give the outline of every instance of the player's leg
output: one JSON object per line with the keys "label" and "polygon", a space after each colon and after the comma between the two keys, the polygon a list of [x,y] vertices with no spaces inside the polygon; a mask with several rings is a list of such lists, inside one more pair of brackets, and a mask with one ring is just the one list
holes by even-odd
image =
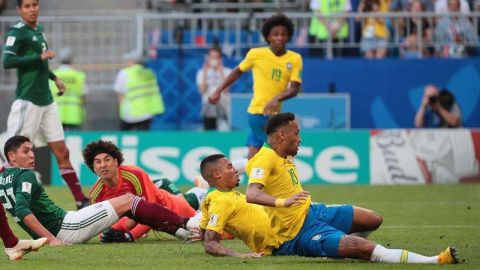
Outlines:
{"label": "player's leg", "polygon": [[3,205],[4,204],[0,204],[0,237],[2,240],[4,244],[5,248],[12,248],[17,244],[19,240],[14,234],[9,226],[5,211]]}
{"label": "player's leg", "polygon": [[259,150],[267,140],[266,134],[264,130],[265,125],[269,116],[248,114],[248,120],[250,128],[250,133],[247,139],[248,153],[247,159],[252,158]]}
{"label": "player's leg", "polygon": [[198,210],[200,209],[200,207],[208,192],[208,190],[204,188],[198,187],[194,187],[189,190],[185,193],[183,195],[185,199],[193,209]]}
{"label": "player's leg", "polygon": [[81,208],[88,205],[88,201],[81,188],[79,180],[69,158],[69,151],[64,140],[64,134],[62,125],[57,111],[57,107],[55,103],[46,106],[44,114],[41,120],[41,124],[39,130],[47,142],[49,147],[55,156],[62,177],[65,181],[70,189],[76,201],[77,207]]}
{"label": "player's leg", "polygon": [[371,210],[360,207],[354,206],[353,209],[353,221],[349,233],[358,236],[366,238],[369,234],[380,227],[383,222],[383,217],[379,214]]}
{"label": "player's leg", "polygon": [[354,234],[354,235],[366,238],[370,233],[378,228],[383,223],[383,218],[378,214],[368,209],[357,207],[350,205],[326,205],[326,211],[321,211],[322,204],[312,204],[311,209],[317,213],[318,217],[329,225],[347,234]]}
{"label": "player's leg", "polygon": [[156,230],[167,232],[180,238],[186,237],[186,231],[181,229],[185,229],[190,218],[183,217],[168,209],[156,203],[151,203],[137,196],[130,194],[126,194],[121,196],[113,198],[108,201],[115,210],[119,217],[132,213],[133,219],[142,224],[147,225]]}
{"label": "player's leg", "polygon": [[388,249],[367,239],[355,236],[347,235],[341,238],[338,244],[338,257],[359,259],[373,262],[396,263],[412,263],[435,264],[449,264],[458,263],[458,260],[456,256],[456,250],[453,248],[449,248],[437,256],[426,256],[400,249]]}

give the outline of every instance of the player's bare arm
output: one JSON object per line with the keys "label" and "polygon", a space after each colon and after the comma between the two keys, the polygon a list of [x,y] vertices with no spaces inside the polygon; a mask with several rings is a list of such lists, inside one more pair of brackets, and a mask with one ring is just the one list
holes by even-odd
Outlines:
{"label": "player's bare arm", "polygon": [[56,55],[54,51],[52,50],[47,50],[43,52],[40,56],[42,60],[53,59]]}
{"label": "player's bare arm", "polygon": [[26,216],[25,216],[23,220],[24,224],[30,228],[36,234],[41,237],[46,237],[49,243],[49,245],[54,246],[67,244],[62,241],[59,240],[46,229],[38,220],[35,216],[34,214],[30,214]]}
{"label": "player's bare arm", "polygon": [[225,247],[220,243],[221,235],[214,231],[210,230],[206,230],[204,244],[206,253],[215,256],[228,256],[246,258],[257,258],[263,255],[260,253],[241,253],[231,249]]}
{"label": "player's bare arm", "polygon": [[225,79],[212,95],[209,98],[209,103],[213,104],[217,104],[219,102],[221,95],[221,93],[225,90],[239,78],[243,73],[238,66],[225,78]]}
{"label": "player's bare arm", "polygon": [[305,202],[309,195],[310,195],[308,191],[303,191],[296,194],[286,199],[282,198],[277,198],[272,196],[268,194],[263,191],[263,185],[258,183],[252,183],[247,186],[246,195],[247,202],[252,203],[258,204],[266,206],[277,207],[289,207],[293,205],[297,205]]}
{"label": "player's bare arm", "polygon": [[267,104],[264,109],[264,114],[265,114],[269,115],[274,113],[278,111],[277,110],[279,102],[289,99],[296,96],[300,91],[301,82],[291,81],[290,81],[290,86],[287,90],[283,92],[278,95]]}

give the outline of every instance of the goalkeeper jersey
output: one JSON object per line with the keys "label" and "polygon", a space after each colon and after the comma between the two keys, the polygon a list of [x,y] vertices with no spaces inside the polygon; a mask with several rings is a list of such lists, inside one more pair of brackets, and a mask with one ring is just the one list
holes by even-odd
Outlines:
{"label": "goalkeeper jersey", "polygon": [[3,64],[5,69],[13,68],[17,69],[18,80],[16,90],[16,98],[30,101],[36,105],[43,106],[51,104],[53,101],[48,81],[53,75],[49,69],[48,60],[41,60],[40,56],[44,51],[48,50],[48,46],[43,27],[40,23],[35,30],[21,21],[19,21],[9,29],[4,45],[3,58]]}
{"label": "goalkeeper jersey", "polygon": [[195,215],[196,211],[190,206],[186,200],[181,197],[171,194],[164,190],[160,189],[154,185],[150,178],[144,170],[136,166],[128,165],[120,165],[118,168],[118,181],[116,187],[112,188],[108,187],[102,178],[98,179],[92,188],[89,195],[92,204],[103,201],[129,193],[145,198],[147,201],[157,203],[167,208],[180,215],[187,217],[191,217]]}
{"label": "goalkeeper jersey", "polygon": [[23,223],[23,219],[29,214],[33,214],[44,227],[55,236],[60,231],[61,225],[66,214],[64,210],[55,205],[46,193],[43,187],[37,179],[35,174],[32,170],[21,168],[7,168],[0,176],[0,199],[5,209],[24,230],[34,238],[40,237],[32,231]]}

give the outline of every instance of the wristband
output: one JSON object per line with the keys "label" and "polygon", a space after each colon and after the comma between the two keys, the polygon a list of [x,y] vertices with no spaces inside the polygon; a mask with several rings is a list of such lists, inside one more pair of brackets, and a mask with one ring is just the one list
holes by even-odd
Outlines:
{"label": "wristband", "polygon": [[278,208],[284,208],[285,206],[286,199],[285,201],[285,199],[277,198],[275,202],[275,207]]}

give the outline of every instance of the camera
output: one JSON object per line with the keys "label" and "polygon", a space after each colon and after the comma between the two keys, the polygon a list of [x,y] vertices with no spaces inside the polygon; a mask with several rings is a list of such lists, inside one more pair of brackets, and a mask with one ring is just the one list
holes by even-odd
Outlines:
{"label": "camera", "polygon": [[429,104],[434,104],[438,102],[438,96],[430,96],[429,99]]}

